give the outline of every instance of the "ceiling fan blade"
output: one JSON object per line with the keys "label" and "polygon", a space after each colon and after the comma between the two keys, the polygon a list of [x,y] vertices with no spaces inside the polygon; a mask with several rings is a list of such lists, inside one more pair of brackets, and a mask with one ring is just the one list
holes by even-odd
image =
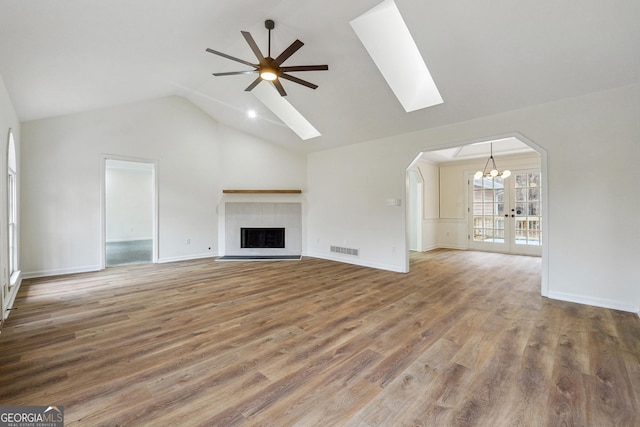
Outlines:
{"label": "ceiling fan blade", "polygon": [[260,50],[255,41],[249,32],[244,31],[240,31],[249,45],[254,54],[257,58],[259,60],[260,64],[264,64],[266,62],[264,57]]}
{"label": "ceiling fan blade", "polygon": [[281,64],[298,50],[305,44],[299,40],[296,39],[292,44],[288,47],[274,60],[276,64],[280,65]]}
{"label": "ceiling fan blade", "polygon": [[281,96],[287,96],[287,94],[285,90],[280,81],[276,79],[276,80],[273,81],[273,83],[276,88]]}
{"label": "ceiling fan blade", "polygon": [[296,77],[292,76],[282,73],[279,77],[299,84],[303,85],[312,89],[316,89],[318,86],[314,84]]}
{"label": "ceiling fan blade", "polygon": [[223,76],[234,75],[253,74],[258,73],[258,71],[257,69],[255,70],[241,71],[229,72],[213,73],[214,76]]}
{"label": "ceiling fan blade", "polygon": [[207,48],[206,51],[223,57],[243,64],[254,67],[254,68],[258,68],[258,65],[249,62],[217,51]]}
{"label": "ceiling fan blade", "polygon": [[258,84],[263,80],[259,77],[251,83],[245,90],[246,91],[250,91],[258,85]]}
{"label": "ceiling fan blade", "polygon": [[279,67],[280,71],[285,72],[309,71],[317,71],[328,70],[328,65],[307,65],[305,66],[289,66]]}

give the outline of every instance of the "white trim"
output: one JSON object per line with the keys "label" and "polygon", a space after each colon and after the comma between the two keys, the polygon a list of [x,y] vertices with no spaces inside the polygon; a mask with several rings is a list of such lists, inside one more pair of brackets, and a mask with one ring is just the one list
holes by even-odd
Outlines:
{"label": "white trim", "polygon": [[433,248],[434,249],[445,249],[460,250],[467,251],[471,250],[469,248],[465,246],[447,245],[442,245],[440,244]]}
{"label": "white trim", "polygon": [[156,262],[160,264],[176,262],[193,260],[210,258],[214,258],[220,256],[219,254],[215,253],[201,253],[203,254],[190,255],[174,257],[160,258]]}
{"label": "white trim", "polygon": [[104,153],[100,155],[100,240],[100,270],[106,269],[106,160],[112,160],[151,164],[153,166],[152,170],[153,190],[152,198],[153,210],[152,226],[153,228],[151,240],[153,240],[152,249],[152,262],[157,264],[159,255],[159,228],[158,224],[159,212],[159,205],[158,201],[159,197],[159,174],[158,170],[159,164],[158,160],[148,159],[126,156],[107,154]]}
{"label": "white trim", "polygon": [[[405,189],[405,205],[407,205],[405,209],[406,233],[405,240],[408,251],[413,249],[410,248],[411,236],[411,226],[409,225],[411,214],[409,210],[409,205],[411,198],[410,174],[413,173],[417,176],[416,189],[416,200],[415,200],[418,213],[415,234],[416,232],[416,244],[417,250],[423,251],[423,235],[424,213],[423,195],[424,193],[424,178],[419,168],[415,167],[416,168],[408,168],[405,173],[406,174]],[[414,162],[419,158],[417,157]]]}
{"label": "white trim", "polygon": [[15,286],[19,286],[22,280],[22,274],[21,270],[18,270],[13,272],[9,279],[9,285],[11,289]]}
{"label": "white trim", "polygon": [[44,270],[32,272],[25,272],[21,275],[23,279],[27,279],[62,275],[93,272],[99,271],[105,269],[98,265],[91,265],[89,266],[77,267],[64,269],[48,270]]}
{"label": "white trim", "polygon": [[153,240],[153,236],[148,236],[150,237],[140,238],[118,239],[109,240],[104,243],[114,243],[131,242],[142,241]]}
{"label": "white trim", "polygon": [[2,309],[3,315],[2,313],[0,324],[1,326],[3,321],[7,319],[12,310],[15,299],[19,291],[22,281],[22,275],[20,271],[18,271],[11,277],[14,277],[15,283],[14,285],[10,286],[9,291],[8,299],[6,301],[2,301],[5,305]]}
{"label": "white trim", "polygon": [[552,299],[581,304],[598,307],[617,310],[634,313],[638,313],[640,317],[640,306],[636,305],[635,306],[630,304],[608,299],[590,297],[569,293],[553,291],[550,291],[548,297]]}
{"label": "white trim", "polygon": [[[413,164],[417,156],[419,156],[424,152],[435,151],[452,148],[477,143],[494,141],[498,139],[502,139],[515,137],[530,147],[538,153],[540,157],[540,167],[542,179],[542,216],[544,219],[542,225],[542,232],[543,240],[542,244],[541,287],[541,295],[545,297],[549,295],[549,247],[550,235],[548,226],[550,222],[548,207],[549,184],[547,150],[530,139],[517,132],[507,133],[463,141],[458,140],[435,145],[424,149],[416,153],[411,159],[409,165]],[[406,258],[407,272],[409,268],[409,252],[407,249],[406,254]],[[405,214],[404,220],[405,232],[405,239],[407,232],[407,223]],[[406,176],[405,178],[405,194],[406,192]],[[468,195],[465,200],[468,200]]]}
{"label": "white trim", "polygon": [[349,258],[345,257],[336,256],[332,256],[324,254],[316,253],[311,253],[307,255],[303,254],[305,256],[349,264],[365,267],[390,271],[400,273],[407,273],[407,272],[395,265],[383,264],[376,263],[364,262]]}

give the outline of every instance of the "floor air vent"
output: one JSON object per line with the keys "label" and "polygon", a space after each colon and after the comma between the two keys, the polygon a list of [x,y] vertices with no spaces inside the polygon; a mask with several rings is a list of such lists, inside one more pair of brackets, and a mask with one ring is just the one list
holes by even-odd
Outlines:
{"label": "floor air vent", "polygon": [[348,248],[336,246],[330,246],[330,251],[336,253],[357,256],[359,255],[359,250],[354,248]]}

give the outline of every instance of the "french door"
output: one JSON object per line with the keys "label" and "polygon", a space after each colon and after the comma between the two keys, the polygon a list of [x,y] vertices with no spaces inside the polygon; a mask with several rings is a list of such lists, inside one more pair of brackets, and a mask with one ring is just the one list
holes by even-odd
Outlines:
{"label": "french door", "polygon": [[521,170],[512,172],[511,176],[507,178],[497,177],[484,177],[476,179],[471,174],[468,181],[469,185],[470,202],[469,206],[470,230],[469,236],[471,249],[541,256],[542,242],[542,213],[541,174],[539,170]]}

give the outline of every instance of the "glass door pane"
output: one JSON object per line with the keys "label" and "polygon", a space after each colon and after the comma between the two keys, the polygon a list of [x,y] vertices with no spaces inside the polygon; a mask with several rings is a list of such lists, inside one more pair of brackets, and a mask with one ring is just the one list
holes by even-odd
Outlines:
{"label": "glass door pane", "polygon": [[539,170],[523,170],[512,172],[511,176],[507,178],[496,177],[482,178],[469,177],[469,212],[470,216],[469,231],[469,245],[470,249],[494,251],[517,254],[541,256],[542,248],[542,201],[541,174]]}
{"label": "glass door pane", "polygon": [[505,183],[503,177],[485,178],[487,177],[478,178],[470,177],[473,183],[471,207],[472,219],[471,247],[474,248],[488,250],[504,250],[503,246],[508,244],[505,232],[505,197],[509,194],[505,192]]}
{"label": "glass door pane", "polygon": [[515,239],[513,244],[537,247],[542,245],[541,223],[542,219],[541,176],[540,172],[522,172],[514,174],[514,187],[515,213]]}

